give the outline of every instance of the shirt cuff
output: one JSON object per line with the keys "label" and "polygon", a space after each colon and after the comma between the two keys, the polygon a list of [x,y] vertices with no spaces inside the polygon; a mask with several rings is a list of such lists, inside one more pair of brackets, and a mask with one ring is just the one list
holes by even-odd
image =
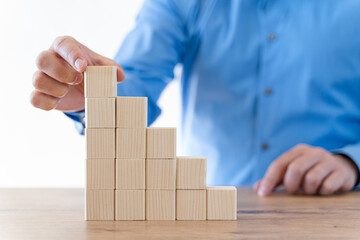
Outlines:
{"label": "shirt cuff", "polygon": [[71,119],[74,120],[74,125],[76,129],[79,133],[79,134],[84,135],[85,125],[85,120],[84,122],[85,116],[85,110],[81,110],[83,111],[73,112],[64,112],[65,115]]}
{"label": "shirt cuff", "polygon": [[356,143],[358,144],[348,145],[342,148],[336,149],[332,151],[331,152],[335,154],[340,154],[344,155],[353,161],[357,167],[358,174],[356,183],[354,187],[354,189],[360,189],[360,166],[360,143]]}

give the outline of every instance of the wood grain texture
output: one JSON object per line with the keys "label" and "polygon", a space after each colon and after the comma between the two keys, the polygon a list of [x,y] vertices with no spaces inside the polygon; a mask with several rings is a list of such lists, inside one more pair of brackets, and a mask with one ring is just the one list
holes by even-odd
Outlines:
{"label": "wood grain texture", "polygon": [[86,192],[86,208],[85,219],[88,220],[114,220],[114,207],[115,209],[114,200],[114,191],[116,190],[97,190],[87,189]]}
{"label": "wood grain texture", "polygon": [[146,190],[146,220],[175,220],[175,190]]}
{"label": "wood grain texture", "polygon": [[141,240],[154,239],[158,240],[175,239],[208,239],[212,240],[233,239],[293,239],[297,240],[310,239],[327,239],[358,240],[360,235],[360,191],[326,197],[317,196],[289,195],[283,192],[276,192],[265,198],[258,197],[251,188],[238,188],[238,217],[236,221],[84,221],[84,194],[83,189],[32,189],[0,189],[0,238],[5,240],[38,240],[42,239],[61,240],[67,239],[86,240],[130,239]]}
{"label": "wood grain texture", "polygon": [[147,115],[148,103],[146,97],[116,97],[116,128],[147,128]]}
{"label": "wood grain texture", "polygon": [[137,190],[135,189],[144,190],[145,188],[145,159],[116,159],[116,189],[123,189],[132,190],[130,189]]}
{"label": "wood grain texture", "polygon": [[206,220],[206,190],[176,190],[176,219],[179,220]]}
{"label": "wood grain texture", "polygon": [[142,128],[136,129],[125,129],[117,128],[116,131],[116,158],[129,159],[144,159],[146,155],[146,130],[145,128],[141,129]]}
{"label": "wood grain texture", "polygon": [[115,158],[115,129],[85,129],[86,145],[86,157],[87,159],[96,158],[96,159],[103,158]]}
{"label": "wood grain texture", "polygon": [[236,220],[237,214],[236,209],[237,211],[237,198],[236,200],[237,194],[235,187],[224,187],[218,186],[220,187],[207,187],[207,220]]}
{"label": "wood grain texture", "polygon": [[206,189],[206,158],[200,157],[177,157],[177,189]]}
{"label": "wood grain texture", "polygon": [[115,190],[115,220],[145,220],[145,190]]}
{"label": "wood grain texture", "polygon": [[176,158],[176,128],[147,128],[147,137],[146,158]]}
{"label": "wood grain texture", "polygon": [[101,97],[99,98],[110,97],[115,98],[117,95],[117,70],[115,66],[88,66],[84,75],[85,81],[85,97],[90,98]]}
{"label": "wood grain texture", "polygon": [[87,159],[86,162],[86,188],[89,189],[115,189],[115,159]]}
{"label": "wood grain texture", "polygon": [[85,101],[85,123],[87,128],[115,128],[115,98],[86,98]]}
{"label": "wood grain texture", "polygon": [[159,189],[168,190],[176,190],[176,159],[172,159],[146,159],[146,189],[161,190]]}

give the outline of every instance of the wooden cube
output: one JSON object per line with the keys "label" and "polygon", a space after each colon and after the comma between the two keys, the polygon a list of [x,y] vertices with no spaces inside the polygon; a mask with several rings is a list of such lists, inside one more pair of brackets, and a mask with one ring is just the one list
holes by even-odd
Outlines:
{"label": "wooden cube", "polygon": [[101,158],[115,158],[115,129],[85,129],[86,141],[86,157],[87,159],[94,158],[98,159]]}
{"label": "wooden cube", "polygon": [[135,189],[144,190],[145,188],[145,159],[116,159],[116,189],[120,189],[137,190]]}
{"label": "wooden cube", "polygon": [[146,190],[146,220],[175,220],[175,191],[173,190]]}
{"label": "wooden cube", "polygon": [[142,128],[136,129],[125,129],[117,128],[116,131],[116,158],[129,159],[144,159],[146,155],[146,130],[145,128],[141,129]]}
{"label": "wooden cube", "polygon": [[179,220],[206,220],[206,190],[177,190],[176,193],[176,219]]}
{"label": "wooden cube", "polygon": [[149,158],[176,158],[176,128],[147,128],[147,152],[146,157]]}
{"label": "wooden cube", "polygon": [[206,189],[206,158],[200,157],[177,157],[177,189]]}
{"label": "wooden cube", "polygon": [[172,159],[146,159],[146,189],[152,189],[175,190],[176,186],[176,159],[174,158]]}
{"label": "wooden cube", "polygon": [[85,115],[86,127],[89,128],[115,128],[115,98],[86,98],[85,101]]}
{"label": "wooden cube", "polygon": [[86,162],[86,188],[89,189],[115,189],[115,159],[87,159]]}
{"label": "wooden cube", "polygon": [[145,190],[115,190],[115,220],[145,220]]}
{"label": "wooden cube", "polygon": [[235,187],[207,187],[207,220],[236,220],[237,216],[237,191]]}
{"label": "wooden cube", "polygon": [[117,93],[117,70],[115,66],[88,66],[85,73],[85,97],[90,98],[101,97],[99,98],[110,97],[116,97]]}
{"label": "wooden cube", "polygon": [[116,97],[116,128],[147,128],[147,113],[148,105],[146,97]]}
{"label": "wooden cube", "polygon": [[86,201],[85,205],[86,205],[85,219],[88,220],[114,220],[114,210],[115,206],[114,201],[114,191],[116,190],[93,190],[87,189],[86,192]]}

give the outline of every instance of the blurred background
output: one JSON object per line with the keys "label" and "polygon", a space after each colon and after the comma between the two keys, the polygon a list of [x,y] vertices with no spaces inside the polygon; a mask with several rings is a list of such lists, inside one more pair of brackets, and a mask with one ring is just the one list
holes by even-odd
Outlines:
{"label": "blurred background", "polygon": [[[108,57],[114,57],[126,34],[133,28],[136,16],[142,5],[142,0],[121,1],[117,0],[94,1],[88,0],[64,0],[58,1],[34,0],[30,1],[22,0],[0,1],[0,57],[1,83],[0,106],[1,111],[0,124],[0,187],[84,187],[85,181],[85,139],[77,133],[73,126],[73,122],[60,112],[56,111],[45,112],[34,108],[29,101],[29,95],[33,89],[32,84],[32,75],[36,71],[35,60],[40,52],[49,48],[55,37],[62,35],[70,35],[96,52]],[[153,126],[178,127],[178,155],[181,155],[180,136],[180,95],[179,82],[180,68],[176,67],[176,79],[166,88],[159,101],[163,111],[162,114]]]}

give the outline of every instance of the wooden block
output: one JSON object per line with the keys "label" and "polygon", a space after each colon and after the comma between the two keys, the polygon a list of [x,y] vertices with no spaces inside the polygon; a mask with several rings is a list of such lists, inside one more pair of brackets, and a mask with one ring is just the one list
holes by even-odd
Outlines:
{"label": "wooden block", "polygon": [[146,97],[116,97],[116,128],[147,128],[147,113],[148,105]]}
{"label": "wooden block", "polygon": [[177,189],[206,189],[206,158],[200,157],[177,157]]}
{"label": "wooden block", "polygon": [[207,187],[207,220],[236,220],[237,216],[237,191],[235,187]]}
{"label": "wooden block", "polygon": [[125,189],[132,190],[130,189],[137,190],[135,189],[144,190],[145,188],[145,159],[116,159],[116,189]]}
{"label": "wooden block", "polygon": [[146,159],[146,189],[161,190],[159,189],[168,190],[175,190],[176,186],[176,159],[174,158],[172,159]]}
{"label": "wooden block", "polygon": [[115,98],[86,98],[85,103],[85,115],[86,127],[89,128],[115,128]]}
{"label": "wooden block", "polygon": [[89,189],[115,189],[115,159],[87,159],[86,162],[86,188]]}
{"label": "wooden block", "polygon": [[88,66],[84,75],[85,79],[85,97],[89,97],[93,98],[98,97],[102,98],[107,97],[116,97],[117,93],[117,70],[115,66]]}
{"label": "wooden block", "polygon": [[146,220],[175,220],[175,190],[146,190]]}
{"label": "wooden block", "polygon": [[147,128],[147,151],[146,158],[176,158],[176,128]]}
{"label": "wooden block", "polygon": [[125,129],[117,128],[116,131],[116,158],[129,159],[144,159],[146,154],[146,129]]}
{"label": "wooden block", "polygon": [[115,190],[115,220],[145,220],[145,190]]}
{"label": "wooden block", "polygon": [[87,189],[86,192],[86,208],[85,219],[88,220],[114,220],[114,210],[115,206],[114,201],[114,191],[116,190],[93,190]]}
{"label": "wooden block", "polygon": [[206,220],[206,190],[177,190],[176,193],[176,219],[179,220]]}
{"label": "wooden block", "polygon": [[115,129],[85,129],[86,141],[86,157],[87,159],[94,158],[98,159],[99,158],[115,158]]}

